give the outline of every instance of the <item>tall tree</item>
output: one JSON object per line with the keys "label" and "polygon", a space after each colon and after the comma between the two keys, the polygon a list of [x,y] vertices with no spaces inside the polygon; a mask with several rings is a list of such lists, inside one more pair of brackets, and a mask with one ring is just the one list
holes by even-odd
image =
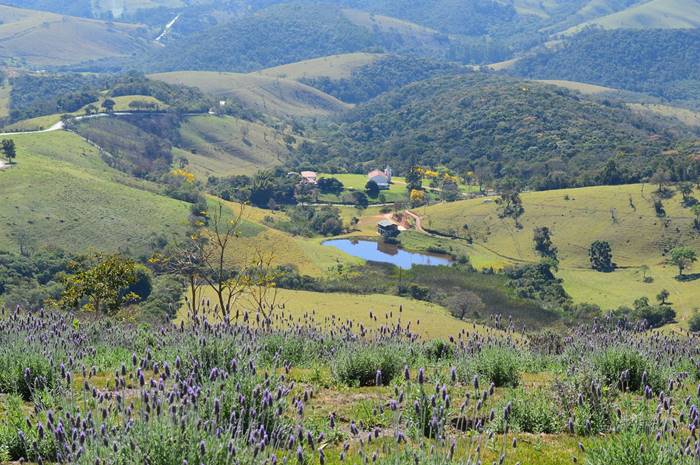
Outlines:
{"label": "tall tree", "polygon": [[64,283],[66,287],[59,302],[62,307],[75,309],[79,307],[83,301],[87,301],[83,308],[98,313],[114,313],[124,304],[138,299],[138,295],[127,290],[138,280],[135,262],[119,255],[98,256],[96,265],[78,272],[65,278]]}
{"label": "tall tree", "polygon": [[596,241],[591,244],[589,251],[589,256],[592,268],[597,271],[604,272],[610,272],[614,270],[614,265],[612,261],[613,256],[612,253],[612,249],[608,241]]}
{"label": "tall tree", "polygon": [[697,261],[697,253],[692,249],[688,247],[678,247],[671,250],[669,262],[677,267],[679,271],[679,276],[684,276],[684,271],[691,267],[693,263]]}
{"label": "tall tree", "polygon": [[199,254],[203,268],[202,276],[207,285],[215,293],[217,302],[214,313],[224,319],[230,315],[232,306],[245,290],[245,281],[243,273],[238,272],[231,267],[230,262],[232,257],[235,240],[238,237],[244,211],[243,205],[237,213],[231,213],[226,210],[223,205],[219,204],[210,217],[209,227],[206,231],[202,231],[203,236],[201,241],[195,242],[200,249]]}
{"label": "tall tree", "polygon": [[550,258],[556,260],[558,251],[556,247],[554,246],[551,238],[552,236],[550,229],[547,227],[539,227],[534,230],[533,242],[534,241],[534,249],[544,258]]}
{"label": "tall tree", "polygon": [[11,164],[16,157],[16,148],[14,140],[10,139],[3,139],[1,143],[2,150],[5,156]]}

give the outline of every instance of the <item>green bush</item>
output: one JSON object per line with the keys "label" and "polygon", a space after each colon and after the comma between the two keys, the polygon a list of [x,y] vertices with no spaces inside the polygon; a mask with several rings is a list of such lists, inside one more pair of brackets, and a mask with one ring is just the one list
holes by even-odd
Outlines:
{"label": "green bush", "polygon": [[18,394],[26,401],[32,400],[34,391],[53,388],[56,384],[54,373],[47,359],[39,355],[32,353],[26,353],[11,351],[0,352],[0,392],[11,394]]}
{"label": "green bush", "polygon": [[[624,390],[637,392],[647,384],[656,389],[663,388],[663,380],[661,375],[644,355],[630,348],[623,348],[615,347],[594,355],[593,360],[593,366],[594,370],[600,377],[603,382],[610,386],[617,386]],[[620,379],[624,371],[627,374],[623,383]],[[641,382],[643,377],[646,371],[646,383]]]}
{"label": "green bush", "polygon": [[[561,432],[564,426],[563,422],[563,418],[559,410],[558,406],[550,392],[542,389],[538,389],[534,391],[527,392],[520,388],[513,391],[507,397],[507,402],[511,402],[511,414],[509,422],[509,427],[519,432],[553,434]],[[503,432],[505,424],[501,421],[499,428],[499,432]]]}
{"label": "green bush", "polygon": [[400,372],[403,362],[400,351],[397,351],[395,347],[373,347],[366,347],[344,350],[337,356],[334,366],[334,375],[339,382],[349,386],[373,386],[376,382],[377,371],[381,370],[383,384],[388,384]]}
{"label": "green bush", "polygon": [[430,360],[436,361],[441,360],[453,358],[452,357],[454,353],[454,349],[451,344],[443,340],[439,339],[435,339],[425,344],[423,348],[425,356]]}
{"label": "green bush", "polygon": [[690,331],[695,332],[700,332],[700,313],[696,313],[690,318],[689,323],[689,327]]}
{"label": "green bush", "polygon": [[499,348],[484,349],[471,363],[473,372],[485,378],[497,387],[514,387],[518,386],[520,379],[520,369],[518,356],[514,350]]}

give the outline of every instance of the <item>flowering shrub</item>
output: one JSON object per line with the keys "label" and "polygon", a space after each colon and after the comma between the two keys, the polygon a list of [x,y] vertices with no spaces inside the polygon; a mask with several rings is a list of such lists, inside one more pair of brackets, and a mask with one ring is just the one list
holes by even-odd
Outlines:
{"label": "flowering shrub", "polygon": [[[311,313],[304,323],[279,318],[272,327],[248,318],[248,324],[210,323],[206,318],[161,328],[139,327],[105,318],[78,319],[70,313],[0,311],[0,460],[84,465],[281,464],[460,464],[495,463],[513,465],[535,455],[543,463],[566,463],[571,457],[570,441],[580,442],[573,458],[588,465],[621,464],[663,465],[696,463],[700,457],[697,430],[700,423],[697,357],[700,339],[692,334],[642,332],[604,322],[567,332],[553,350],[542,350],[541,337],[491,329],[470,334],[465,331],[440,342],[423,341],[399,322],[370,329],[344,320],[317,322]],[[546,441],[535,440],[528,433],[547,433]],[[338,385],[324,381],[332,372]]]}

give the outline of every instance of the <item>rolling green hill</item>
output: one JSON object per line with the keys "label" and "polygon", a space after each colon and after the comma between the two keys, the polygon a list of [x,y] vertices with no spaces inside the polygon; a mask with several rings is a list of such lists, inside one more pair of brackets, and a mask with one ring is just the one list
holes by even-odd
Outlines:
{"label": "rolling green hill", "polygon": [[307,85],[288,79],[270,77],[256,74],[244,74],[198,71],[184,71],[150,75],[152,79],[160,80],[172,84],[180,84],[198,88],[204,92],[221,99],[231,98],[247,107],[266,114],[283,117],[294,116],[310,117],[315,116],[325,116],[348,109],[347,105],[333,97]]}
{"label": "rolling green hill", "polygon": [[0,60],[9,65],[20,66],[42,67],[56,65],[71,65],[86,61],[116,57],[124,57],[146,50],[150,47],[145,40],[147,31],[138,25],[111,23],[44,12],[16,8],[0,5]]}
{"label": "rolling green hill", "polygon": [[311,59],[270,68],[259,71],[254,73],[275,78],[282,78],[295,80],[325,78],[332,79],[343,79],[351,77],[356,70],[365,66],[370,65],[384,57],[384,54],[359,52],[346,54],[334,55]]}
{"label": "rolling green hill", "polygon": [[478,73],[459,77],[441,77],[415,83],[381,96],[353,110],[339,128],[322,135],[322,143],[303,147],[299,158],[315,166],[361,170],[371,166],[389,164],[396,169],[405,170],[413,163],[436,166],[445,164],[458,172],[476,169],[482,172],[482,177],[502,178],[512,176],[539,188],[592,183],[594,176],[608,159],[615,157],[638,176],[651,175],[660,152],[672,145],[674,138],[656,125],[636,115],[623,105],[604,105],[557,87],[505,78],[496,78]]}
{"label": "rolling green hill", "polygon": [[592,20],[584,22],[565,31],[564,34],[572,34],[588,27],[599,27],[605,29],[688,29],[700,27],[700,0],[652,0],[633,5],[628,8],[598,17]]}
{"label": "rolling green hill", "polygon": [[76,253],[123,250],[135,254],[148,253],[150,241],[157,235],[175,235],[183,233],[187,226],[189,205],[157,194],[158,186],[131,178],[109,167],[103,162],[97,149],[74,134],[59,131],[45,134],[13,136],[18,152],[16,166],[0,171],[0,249],[17,251],[20,241],[32,249],[55,246]]}
{"label": "rolling green hill", "polygon": [[242,174],[251,175],[260,170],[268,169],[286,162],[290,156],[289,149],[285,141],[284,133],[263,124],[230,117],[202,116],[187,117],[181,126],[179,144],[174,150],[174,155],[186,157],[189,162],[188,169],[203,180],[212,175],[221,177]]}
{"label": "rolling green hill", "polygon": [[[700,234],[692,229],[693,213],[681,205],[680,193],[663,202],[668,216],[662,219],[656,216],[652,200],[653,185],[625,185],[526,193],[521,195],[526,213],[521,217],[522,229],[516,228],[512,220],[499,218],[495,201],[481,198],[433,206],[419,212],[424,215],[422,227],[445,234],[472,238],[469,254],[472,261],[483,267],[494,266],[498,268],[514,264],[533,262],[539,260],[533,248],[533,228],[545,226],[549,227],[561,262],[559,275],[564,278],[565,287],[575,300],[593,302],[604,308],[630,305],[635,298],[645,295],[652,299],[663,287],[672,292],[674,305],[681,313],[684,320],[699,306],[700,288],[696,282],[682,282],[675,279],[677,268],[666,264],[668,250],[676,246],[687,245],[700,252]],[[590,269],[588,248],[594,240],[609,241],[612,247],[614,260],[621,268],[613,273],[599,273]],[[653,283],[643,284],[643,273],[653,277]],[[646,273],[643,266],[650,267]]]}

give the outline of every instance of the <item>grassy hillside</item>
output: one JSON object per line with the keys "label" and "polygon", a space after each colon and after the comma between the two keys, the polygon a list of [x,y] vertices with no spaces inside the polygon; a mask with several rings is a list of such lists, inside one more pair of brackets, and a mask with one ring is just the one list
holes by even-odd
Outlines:
{"label": "grassy hillside", "polygon": [[199,88],[204,92],[222,99],[231,98],[248,107],[263,113],[281,117],[294,116],[310,117],[315,116],[324,116],[347,109],[347,105],[332,97],[314,88],[289,79],[276,78],[259,75],[230,73],[182,71],[178,72],[165,73],[150,75],[151,78],[173,84],[180,84]]}
{"label": "grassy hillside", "polygon": [[154,235],[183,233],[187,227],[188,205],[147,191],[156,187],[134,180],[107,166],[101,159],[97,150],[74,134],[60,131],[51,133],[16,136],[12,138],[17,145],[17,165],[0,172],[0,249],[17,250],[19,241],[26,241],[33,248],[54,246],[78,253],[94,250],[111,251],[122,250],[137,254],[146,252]]}
{"label": "grassy hillside", "polygon": [[476,169],[482,172],[481,177],[502,178],[512,176],[540,188],[589,182],[607,160],[616,157],[638,175],[653,173],[655,158],[673,141],[673,137],[623,106],[604,105],[559,88],[542,84],[494,77],[477,73],[465,76],[436,78],[411,84],[381,96],[353,110],[338,129],[323,135],[322,142],[304,150],[300,158],[317,166],[344,167],[352,171],[388,164],[405,172],[413,162],[436,166],[444,164],[458,172]]}
{"label": "grassy hillside", "polygon": [[186,118],[180,129],[181,139],[175,152],[175,156],[185,156],[189,161],[188,169],[204,180],[210,175],[227,176],[238,174],[253,174],[257,171],[273,167],[282,163],[288,159],[289,151],[284,139],[284,135],[271,127],[256,123],[230,117],[200,116]]}
{"label": "grassy hillside", "polygon": [[270,68],[255,73],[274,78],[283,78],[295,80],[320,78],[339,79],[348,78],[359,68],[369,65],[382,58],[384,54],[357,52],[359,53],[352,53],[322,57]]}
{"label": "grassy hillside", "polygon": [[650,112],[661,116],[674,118],[689,126],[696,127],[700,127],[700,112],[682,108],[667,105],[655,104],[631,103],[629,105],[633,110],[643,112]]}
{"label": "grassy hillside", "polygon": [[652,0],[633,5],[628,8],[584,22],[565,31],[564,34],[571,34],[591,26],[611,29],[687,29],[700,27],[700,0]]}
{"label": "grassy hillside", "polygon": [[[446,339],[458,333],[463,329],[471,334],[486,334],[495,330],[488,330],[483,326],[456,319],[450,315],[447,309],[433,304],[396,296],[378,295],[361,295],[338,293],[330,294],[305,291],[278,290],[278,303],[285,305],[284,313],[286,319],[302,323],[308,320],[313,320],[320,326],[330,326],[332,320],[343,322],[351,319],[356,324],[362,324],[370,330],[378,329],[389,321],[396,323],[400,319],[403,325],[410,323],[414,332],[426,339]],[[182,306],[176,321],[187,320],[187,306]],[[212,300],[214,295],[208,290],[204,295]],[[382,318],[370,318],[370,313]],[[245,295],[242,300],[247,301]]]}
{"label": "grassy hillside", "polygon": [[700,69],[697,65],[700,60],[700,29],[682,30],[655,30],[590,30],[576,35],[566,40],[562,46],[518,61],[511,69],[513,73],[531,78],[565,80],[581,82],[654,95],[671,102],[675,101],[700,108]]}
{"label": "grassy hillside", "polygon": [[[423,226],[431,230],[464,238],[470,235],[473,240],[470,253],[481,266],[501,266],[539,260],[533,248],[533,229],[547,225],[552,231],[554,245],[558,248],[561,265],[560,276],[564,278],[566,288],[576,300],[594,302],[606,309],[630,303],[637,297],[646,295],[652,298],[664,287],[672,292],[674,304],[682,313],[684,319],[690,316],[697,303],[700,290],[696,282],[678,282],[674,278],[678,270],[665,263],[667,252],[675,246],[688,245],[700,251],[700,235],[692,229],[693,212],[681,205],[680,194],[663,202],[668,216],[660,219],[656,216],[651,197],[655,187],[650,185],[628,185],[527,193],[522,195],[525,212],[521,220],[523,229],[516,228],[512,220],[498,218],[496,203],[491,200],[477,199],[433,206],[419,212],[425,215]],[[594,240],[605,240],[611,244],[615,261],[621,269],[611,274],[601,273],[590,270],[588,248]],[[643,284],[643,265],[648,266],[654,283]]]}
{"label": "grassy hillside", "polygon": [[[232,263],[243,264],[248,264],[255,256],[256,251],[273,252],[273,263],[277,265],[294,265],[300,273],[316,277],[322,277],[328,275],[339,263],[352,264],[358,264],[362,261],[349,256],[331,247],[323,246],[321,238],[310,238],[298,237],[264,225],[266,218],[275,221],[286,219],[285,213],[259,209],[247,205],[244,210],[243,219],[247,222],[256,226],[255,233],[246,235],[238,240],[235,247],[231,250],[229,258]],[[222,202],[233,212],[240,213],[240,204],[229,202]]]}
{"label": "grassy hillside", "polygon": [[617,89],[579,82],[560,80],[538,80],[540,82],[580,92],[586,95],[597,95],[618,92]]}
{"label": "grassy hillside", "polygon": [[117,23],[110,23],[87,19],[59,15],[51,13],[20,9],[0,5],[0,60],[13,66],[26,65],[35,67],[76,64],[84,61],[116,57],[124,57],[146,49],[145,32],[140,26]]}

